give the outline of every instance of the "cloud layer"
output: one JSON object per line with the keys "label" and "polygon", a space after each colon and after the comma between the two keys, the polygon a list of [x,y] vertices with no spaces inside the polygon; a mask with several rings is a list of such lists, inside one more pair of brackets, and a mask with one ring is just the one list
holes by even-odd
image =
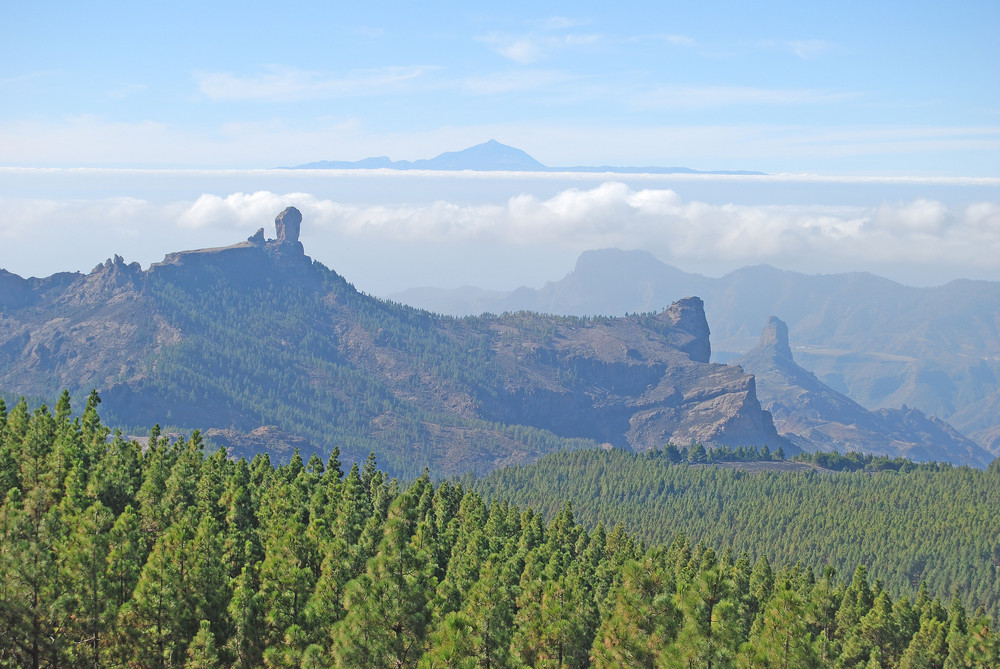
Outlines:
{"label": "cloud layer", "polygon": [[[292,203],[304,214],[303,238],[310,255],[333,264],[337,255],[329,250],[355,247],[377,255],[379,247],[435,249],[435,262],[446,267],[457,253],[503,254],[552,250],[564,258],[588,249],[610,247],[647,249],[663,259],[690,269],[729,268],[761,263],[814,272],[831,272],[861,269],[905,280],[970,277],[1000,280],[996,259],[1000,244],[1000,202],[984,201],[958,206],[931,199],[889,202],[873,207],[800,205],[751,206],[686,200],[672,189],[641,189],[617,182],[606,182],[591,188],[567,188],[548,198],[522,194],[487,204],[470,204],[444,200],[412,204],[364,205],[337,201],[306,192],[205,194],[192,201],[155,202],[133,197],[65,201],[1,198],[0,246],[23,255],[32,244],[44,243],[54,257],[68,257],[87,243],[100,244],[103,256],[118,251],[147,265],[173,249],[234,243],[264,224],[268,235],[274,235],[269,223],[279,210]],[[18,271],[14,256],[0,253],[0,266]],[[421,283],[419,277],[410,277],[411,286]],[[908,268],[911,275],[901,275],[899,268]],[[397,282],[409,283],[402,274]]]}
{"label": "cloud layer", "polygon": [[939,263],[993,267],[1000,244],[1000,203],[982,202],[955,209],[935,200],[921,199],[869,208],[842,206],[747,206],[685,201],[673,189],[633,189],[623,183],[607,182],[590,189],[567,189],[548,199],[519,194],[500,204],[464,205],[443,201],[417,205],[357,206],[314,197],[306,193],[278,194],[262,191],[251,194],[203,195],[177,219],[185,227],[231,226],[249,228],[292,201],[322,230],[350,237],[374,237],[397,241],[483,241],[514,245],[559,245],[579,250],[610,246],[657,249],[660,254],[681,262],[721,260],[737,263],[781,262],[793,258],[822,257],[826,264],[847,261],[854,267],[860,260],[874,267],[888,262]]}

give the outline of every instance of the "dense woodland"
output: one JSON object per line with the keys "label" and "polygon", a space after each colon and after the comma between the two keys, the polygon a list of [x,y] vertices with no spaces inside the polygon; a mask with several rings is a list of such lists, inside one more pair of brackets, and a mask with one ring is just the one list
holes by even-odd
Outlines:
{"label": "dense woodland", "polygon": [[549,455],[532,465],[500,469],[475,484],[484,496],[531,507],[551,518],[570,500],[579,520],[588,526],[619,524],[651,545],[669,542],[677,533],[776,562],[832,566],[844,573],[863,563],[893,594],[913,594],[923,580],[937,594],[958,593],[969,607],[983,606],[995,615],[1000,604],[1000,465],[997,461],[986,471],[937,463],[918,463],[883,457],[821,453],[800,456],[796,459],[831,469],[758,473],[701,464],[713,458],[729,461],[754,458],[748,450],[722,454],[694,447],[680,451],[670,447],[642,454],[594,450]]}
{"label": "dense woodland", "polygon": [[[146,428],[155,422],[193,428],[191,416],[199,416],[208,424],[233,426],[248,430],[260,425],[275,425],[308,439],[320,451],[329,453],[336,444],[347,457],[361,459],[373,449],[382,453],[384,467],[399,475],[415,479],[426,465],[444,471],[483,470],[490,459],[479,456],[509,449],[511,442],[536,455],[559,450],[597,446],[592,439],[558,436],[547,430],[456,415],[420,398],[428,394],[428,385],[467,387],[484,406],[503,401],[497,394],[499,371],[493,361],[488,319],[472,317],[459,320],[444,318],[358,293],[344,278],[316,263],[306,276],[282,282],[267,273],[255,282],[221,272],[200,271],[196,281],[151,273],[146,289],[163,311],[167,320],[186,334],[184,340],[159,352],[139,390],[144,396],[172,398],[185,409],[186,423],[169,412],[167,416],[144,415]],[[356,324],[365,346],[390,346],[405,351],[407,372],[390,384],[349,358],[338,340],[348,337],[338,329],[344,322]],[[476,433],[479,453],[470,448],[465,467],[432,449],[431,425]],[[575,318],[512,316],[508,320],[525,336],[549,337],[552,321],[584,322]],[[323,289],[305,290],[301,284],[320,281]]]}
{"label": "dense woodland", "polygon": [[[378,470],[374,456],[344,473],[336,451],[325,463],[316,456],[275,467],[266,455],[231,461],[223,451],[205,454],[199,433],[171,444],[154,429],[147,448],[108,434],[97,413],[99,398],[93,393],[79,417],[73,418],[68,394],[54,408],[0,405],[0,485],[6,492],[0,511],[0,667],[626,667],[987,667],[1000,665],[1000,642],[992,616],[965,607],[963,598],[921,584],[911,596],[894,597],[864,562],[839,572],[822,561],[768,561],[770,546],[749,544],[764,535],[745,525],[732,540],[678,533],[684,522],[664,521],[661,539],[647,544],[617,526],[577,523],[579,505],[563,504],[547,523],[540,512],[483,495],[455,482],[433,483],[426,474],[403,486]],[[998,472],[918,468],[912,472],[852,473],[811,477],[784,476],[805,504],[813,487],[836,494],[835,481],[851,480],[858,504],[838,511],[839,497],[831,497],[832,514],[854,515],[859,531],[896,533],[906,528],[873,527],[865,497],[875,484],[930,488],[937,502],[907,513],[945,514],[927,540],[959,530],[957,542],[976,543],[989,536],[979,519],[997,509],[995,497],[959,494],[987,476],[996,494]],[[625,490],[639,490],[637,467],[659,472],[656,457],[620,461],[622,489],[607,488],[601,497],[622,502]],[[665,475],[701,477],[699,487],[711,490],[711,479],[765,482],[769,474],[749,480],[735,472],[664,464]],[[948,525],[952,506],[973,520],[957,528]],[[701,506],[702,516],[726,513],[717,506]],[[569,489],[566,481],[551,490],[556,497]],[[650,504],[666,499],[650,488]],[[688,507],[711,502],[689,496]],[[755,524],[776,523],[764,513]]]}

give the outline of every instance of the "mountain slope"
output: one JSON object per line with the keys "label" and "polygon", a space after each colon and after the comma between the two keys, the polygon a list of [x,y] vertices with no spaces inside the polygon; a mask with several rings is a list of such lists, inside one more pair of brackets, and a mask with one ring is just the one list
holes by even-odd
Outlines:
{"label": "mountain slope", "polygon": [[961,435],[946,423],[914,409],[884,409],[872,412],[820,382],[815,376],[795,363],[789,343],[787,324],[772,316],[762,332],[758,346],[747,354],[730,362],[755,375],[760,403],[772,413],[778,431],[807,452],[838,450],[842,452],[853,451],[903,457],[919,461],[947,461],[985,468],[994,458],[971,440]]}
{"label": "mountain slope", "polygon": [[616,315],[657,310],[684,295],[697,294],[704,299],[718,361],[726,361],[755,347],[760,325],[772,314],[782,314],[798,347],[796,357],[826,384],[868,408],[911,406],[944,419],[1000,456],[1000,282],[958,280],[937,288],[912,288],[866,273],[807,275],[764,266],[742,268],[718,279],[684,272],[661,262],[647,252],[610,249],[584,252],[572,273],[539,289],[522,288],[497,297],[464,289],[465,302],[454,292],[423,289],[391,297],[430,310],[446,309],[453,314],[534,309],[548,313]]}
{"label": "mountain slope", "polygon": [[224,248],[173,253],[146,271],[117,257],[86,275],[65,275],[37,281],[4,276],[11,288],[0,295],[0,388],[7,393],[51,396],[65,386],[75,393],[101,389],[106,416],[120,424],[146,426],[165,418],[181,428],[212,428],[239,452],[259,442],[257,435],[291,434],[324,453],[339,445],[347,456],[361,458],[371,449],[397,473],[418,473],[426,465],[441,474],[488,470],[502,464],[530,461],[547,452],[602,443],[641,450],[671,441],[737,445],[784,444],[757,400],[753,378],[732,367],[710,364],[709,333],[701,300],[690,297],[653,316],[585,319],[520,313],[501,317],[452,319],[361,295],[338,274],[308,259],[297,239],[298,230],[279,226],[278,239],[266,241],[262,230],[245,242]]}

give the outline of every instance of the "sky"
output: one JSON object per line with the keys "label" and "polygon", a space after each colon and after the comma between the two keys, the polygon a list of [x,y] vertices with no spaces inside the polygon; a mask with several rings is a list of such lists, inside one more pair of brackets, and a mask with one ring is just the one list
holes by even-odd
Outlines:
{"label": "sky", "polygon": [[[421,285],[509,288],[559,279],[587,247],[643,248],[684,269],[716,274],[758,262],[811,272],[870,271],[916,285],[966,278],[1000,280],[1000,30],[1000,3],[970,1],[961,3],[628,3],[417,3],[8,3],[0,40],[0,267],[28,277],[89,268],[116,252],[145,266],[172,250],[233,243],[266,226],[287,203],[303,209],[306,252],[376,295]],[[385,173],[293,174],[272,168],[321,160],[352,160],[381,155],[414,161],[490,140],[519,147],[547,165],[684,166],[704,170],[757,170],[770,176],[758,179],[616,175],[402,175]]]}

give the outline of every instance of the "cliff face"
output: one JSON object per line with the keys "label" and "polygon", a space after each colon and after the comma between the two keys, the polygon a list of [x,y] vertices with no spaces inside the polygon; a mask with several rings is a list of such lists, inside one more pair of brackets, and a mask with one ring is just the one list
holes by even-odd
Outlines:
{"label": "cliff face", "polygon": [[[712,445],[752,445],[785,443],[776,433],[768,415],[762,411],[756,397],[753,378],[734,367],[710,364],[709,330],[700,298],[682,299],[657,315],[607,319],[577,320],[531,315],[531,321],[553,323],[553,330],[543,342],[536,338],[501,336],[497,344],[497,358],[509,372],[505,377],[505,392],[494,404],[483,406],[484,415],[491,419],[524,423],[575,436],[585,436],[618,446],[642,450],[659,447],[671,441],[683,445],[695,441]],[[494,326],[499,330],[510,327],[510,322],[500,319]]]}
{"label": "cliff face", "polygon": [[[521,313],[496,317],[457,319],[442,317],[364,296],[333,272],[306,257],[297,239],[300,216],[288,209],[278,217],[278,239],[266,241],[262,231],[232,247],[173,253],[146,271],[117,257],[87,274],[27,280],[0,274],[0,386],[7,394],[54,395],[64,386],[79,394],[99,388],[108,417],[130,426],[161,422],[188,428],[217,428],[220,442],[238,445],[241,454],[266,441],[281,453],[281,438],[326,454],[336,444],[351,458],[376,450],[385,465],[406,474],[428,465],[438,474],[484,471],[501,464],[529,461],[550,450],[604,444],[640,450],[674,443],[784,445],[757,399],[753,377],[733,367],[710,364],[709,331],[701,299],[686,297],[656,315],[587,319]],[[238,435],[268,434],[267,441]]]}
{"label": "cliff face", "polygon": [[772,316],[764,327],[757,347],[732,363],[755,375],[761,402],[772,414],[778,431],[806,451],[855,451],[905,457],[920,461],[945,461],[984,467],[993,459],[991,455],[943,421],[912,408],[869,410],[825,385],[811,373],[794,362],[785,323]]}
{"label": "cliff face", "polygon": [[407,304],[456,315],[526,309],[561,314],[613,315],[659,309],[682,296],[696,294],[705,299],[718,360],[730,360],[753,348],[762,324],[770,314],[781,314],[798,345],[797,360],[825,383],[869,409],[907,405],[942,418],[987,449],[1000,456],[1000,281],[956,280],[940,287],[912,288],[866,273],[808,275],[765,266],[745,267],[717,279],[685,272],[661,262],[647,252],[606,249],[582,253],[573,272],[538,289],[523,287],[509,293],[481,291],[468,287],[458,290],[416,289],[389,296]]}

